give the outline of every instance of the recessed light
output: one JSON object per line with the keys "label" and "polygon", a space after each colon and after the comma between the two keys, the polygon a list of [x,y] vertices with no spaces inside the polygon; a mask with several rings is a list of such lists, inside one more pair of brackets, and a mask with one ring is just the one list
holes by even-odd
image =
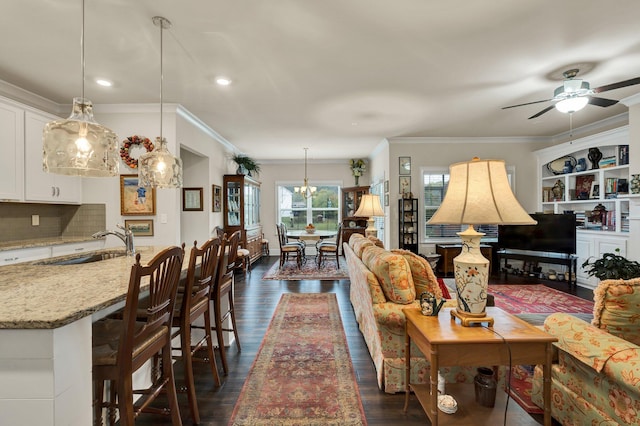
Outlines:
{"label": "recessed light", "polygon": [[216,83],[219,85],[223,86],[227,86],[231,84],[232,81],[229,79],[225,77],[217,77],[216,79]]}
{"label": "recessed light", "polygon": [[96,81],[97,84],[105,87],[110,87],[114,84],[110,81],[105,79],[101,79],[100,78],[96,79]]}

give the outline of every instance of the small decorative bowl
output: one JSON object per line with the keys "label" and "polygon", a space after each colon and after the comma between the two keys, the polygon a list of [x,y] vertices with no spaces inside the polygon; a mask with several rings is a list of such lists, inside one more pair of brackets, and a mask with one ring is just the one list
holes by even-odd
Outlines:
{"label": "small decorative bowl", "polygon": [[316,229],[314,228],[307,228],[305,229],[308,234],[312,234],[315,233]]}

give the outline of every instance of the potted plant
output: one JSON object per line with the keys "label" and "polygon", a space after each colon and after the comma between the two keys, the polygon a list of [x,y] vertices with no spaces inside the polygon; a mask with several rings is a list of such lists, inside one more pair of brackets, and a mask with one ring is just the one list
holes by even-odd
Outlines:
{"label": "potted plant", "polygon": [[600,280],[611,279],[621,279],[625,280],[640,277],[640,263],[629,260],[619,254],[620,250],[616,248],[615,253],[605,253],[598,259],[592,261],[590,257],[582,265],[589,276],[594,276]]}
{"label": "potted plant", "polygon": [[238,166],[236,173],[239,174],[246,174],[251,177],[251,173],[254,172],[257,174],[260,172],[260,165],[253,159],[243,154],[234,154],[231,158]]}

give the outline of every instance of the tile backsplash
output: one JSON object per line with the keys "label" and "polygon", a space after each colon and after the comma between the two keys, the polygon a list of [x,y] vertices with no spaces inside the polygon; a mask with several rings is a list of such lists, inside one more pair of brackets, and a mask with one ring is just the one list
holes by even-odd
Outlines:
{"label": "tile backsplash", "polygon": [[[106,228],[106,208],[104,204],[65,205],[55,204],[19,203],[0,203],[0,242],[10,242],[43,238],[70,237],[89,237],[94,233]],[[32,215],[39,215],[39,226],[32,225]]]}

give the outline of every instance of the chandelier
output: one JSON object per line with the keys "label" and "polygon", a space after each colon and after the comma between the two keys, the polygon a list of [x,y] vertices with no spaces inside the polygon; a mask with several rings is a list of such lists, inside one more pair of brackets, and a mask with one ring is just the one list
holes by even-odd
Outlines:
{"label": "chandelier", "polygon": [[307,154],[308,148],[304,148],[305,152],[305,157],[304,168],[305,170],[304,175],[303,186],[299,187],[294,187],[294,191],[301,194],[304,199],[307,199],[316,195],[317,187],[309,185],[307,175]]}

